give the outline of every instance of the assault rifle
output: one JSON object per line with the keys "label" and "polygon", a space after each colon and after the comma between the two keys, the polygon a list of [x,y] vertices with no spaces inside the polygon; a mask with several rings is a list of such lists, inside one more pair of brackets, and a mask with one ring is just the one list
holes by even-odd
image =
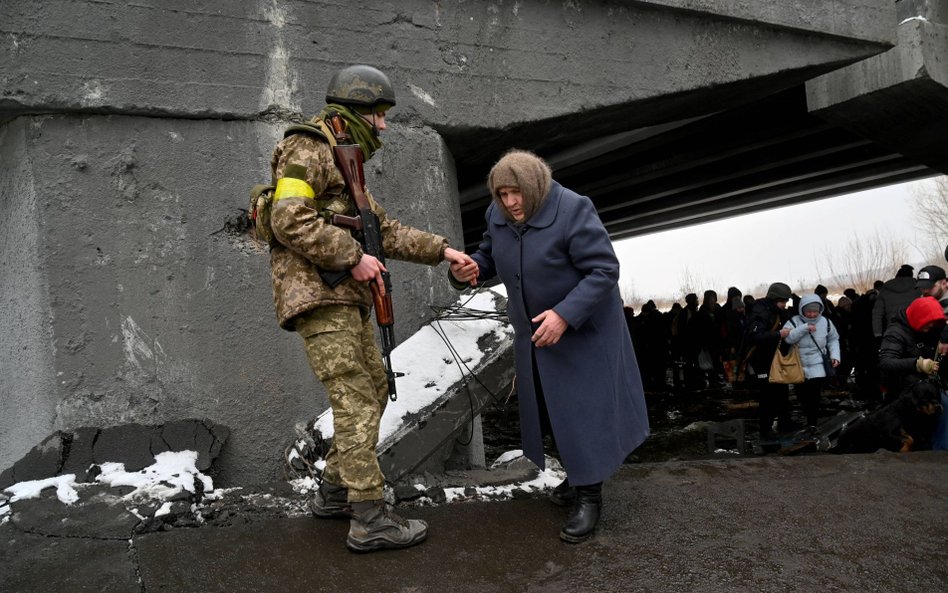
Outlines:
{"label": "assault rifle", "polygon": [[[331,224],[355,231],[360,234],[364,253],[375,256],[384,266],[385,260],[379,219],[370,206],[364,190],[363,152],[360,146],[354,143],[346,132],[341,117],[337,115],[327,119],[336,137],[337,143],[333,148],[334,157],[349,192],[358,210],[358,215],[353,217],[336,214],[332,216]],[[394,327],[394,317],[390,274],[384,270],[381,274],[385,290],[383,297],[376,281],[370,282],[377,322],[380,332],[382,357],[387,378],[390,401],[397,401],[395,378],[404,374],[392,371],[391,353],[395,346]]]}

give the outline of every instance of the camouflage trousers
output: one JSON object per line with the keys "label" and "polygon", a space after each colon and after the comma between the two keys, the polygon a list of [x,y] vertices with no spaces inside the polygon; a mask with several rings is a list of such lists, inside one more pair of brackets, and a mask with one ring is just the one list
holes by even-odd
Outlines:
{"label": "camouflage trousers", "polygon": [[384,478],[376,454],[381,417],[388,400],[387,381],[380,353],[375,338],[375,328],[369,310],[357,306],[331,305],[318,308],[302,316],[296,323],[296,330],[303,339],[310,366],[327,391],[334,419],[334,435],[323,476],[329,483],[347,486],[349,502],[383,499]]}

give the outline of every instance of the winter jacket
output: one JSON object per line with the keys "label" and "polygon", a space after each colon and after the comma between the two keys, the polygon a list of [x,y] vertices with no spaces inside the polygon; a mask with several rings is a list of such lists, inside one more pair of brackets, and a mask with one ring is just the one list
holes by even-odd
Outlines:
{"label": "winter jacket", "polygon": [[879,366],[882,385],[891,393],[897,394],[917,382],[924,380],[928,377],[917,370],[916,364],[918,357],[935,359],[935,352],[941,328],[925,333],[916,332],[909,324],[905,311],[901,310],[888,328],[883,337],[879,354]]}
{"label": "winter jacket", "polygon": [[913,300],[921,295],[920,291],[915,287],[916,280],[910,276],[903,276],[894,278],[886,282],[880,290],[873,306],[872,315],[872,324],[874,336],[878,338],[882,337],[886,328],[894,319],[898,313],[906,308]]}
{"label": "winter jacket", "polygon": [[[800,303],[800,313],[791,318],[783,327],[791,330],[785,341],[789,344],[797,344],[806,379],[826,377],[823,361],[823,352],[827,352],[832,360],[841,360],[839,334],[832,322],[822,315],[823,311],[823,304],[821,298],[815,294],[802,296]],[[819,303],[821,315],[813,319],[808,319],[803,314],[803,307],[812,303]],[[812,334],[809,330],[810,325],[814,325],[816,329]]]}
{"label": "winter jacket", "polygon": [[749,350],[748,361],[748,376],[754,375],[758,378],[766,378],[779,342],[779,329],[789,316],[787,312],[779,308],[773,299],[764,298],[755,300],[748,315],[746,338],[744,342],[744,347]]}

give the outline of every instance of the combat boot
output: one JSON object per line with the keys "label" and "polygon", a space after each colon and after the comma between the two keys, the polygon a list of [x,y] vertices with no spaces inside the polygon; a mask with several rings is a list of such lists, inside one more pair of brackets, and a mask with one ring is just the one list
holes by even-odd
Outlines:
{"label": "combat boot", "polygon": [[354,503],[350,527],[346,542],[347,548],[352,551],[361,553],[387,549],[407,548],[422,542],[427,537],[427,522],[420,520],[406,520],[394,512],[384,500],[377,500],[364,503]]}
{"label": "combat boot", "polygon": [[320,484],[317,490],[309,501],[308,506],[313,515],[319,518],[328,519],[338,518],[339,519],[349,519],[352,515],[352,509],[347,500],[348,490],[346,487],[332,484],[323,480]]}
{"label": "combat boot", "polygon": [[554,505],[566,507],[574,504],[576,497],[576,489],[569,485],[568,479],[565,479],[552,490],[549,499]]}
{"label": "combat boot", "polygon": [[561,540],[570,543],[578,543],[584,541],[593,535],[596,526],[600,517],[602,500],[601,495],[602,482],[596,484],[576,487],[576,501],[565,524],[560,533]]}

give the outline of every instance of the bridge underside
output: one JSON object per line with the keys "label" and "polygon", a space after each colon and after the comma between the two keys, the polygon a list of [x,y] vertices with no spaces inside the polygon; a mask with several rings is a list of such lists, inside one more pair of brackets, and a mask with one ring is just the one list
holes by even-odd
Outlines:
{"label": "bridge underside", "polygon": [[[606,226],[614,240],[702,223],[768,209],[936,175],[937,170],[808,113],[805,89],[800,85],[744,106],[702,117],[617,134],[564,151],[544,154],[553,165],[558,182],[593,199]],[[462,205],[465,241],[469,249],[475,246],[484,230],[483,212],[489,200],[482,181],[469,189],[468,195],[481,194]]]}
{"label": "bridge underside", "polygon": [[[705,91],[622,107],[584,113],[498,132],[486,142],[484,135],[444,134],[457,160],[465,245],[469,249],[476,247],[485,228],[483,214],[490,199],[483,181],[496,155],[480,147],[494,143],[532,149],[550,162],[558,182],[593,199],[613,240],[626,238],[948,173],[948,149],[943,139],[948,136],[948,27],[927,18],[913,18],[899,25],[899,45],[883,54],[828,73],[797,72],[791,85],[786,75],[731,85],[727,95],[712,96]],[[714,107],[719,110],[701,114],[702,106]],[[653,125],[632,125],[645,121],[659,121]]]}

